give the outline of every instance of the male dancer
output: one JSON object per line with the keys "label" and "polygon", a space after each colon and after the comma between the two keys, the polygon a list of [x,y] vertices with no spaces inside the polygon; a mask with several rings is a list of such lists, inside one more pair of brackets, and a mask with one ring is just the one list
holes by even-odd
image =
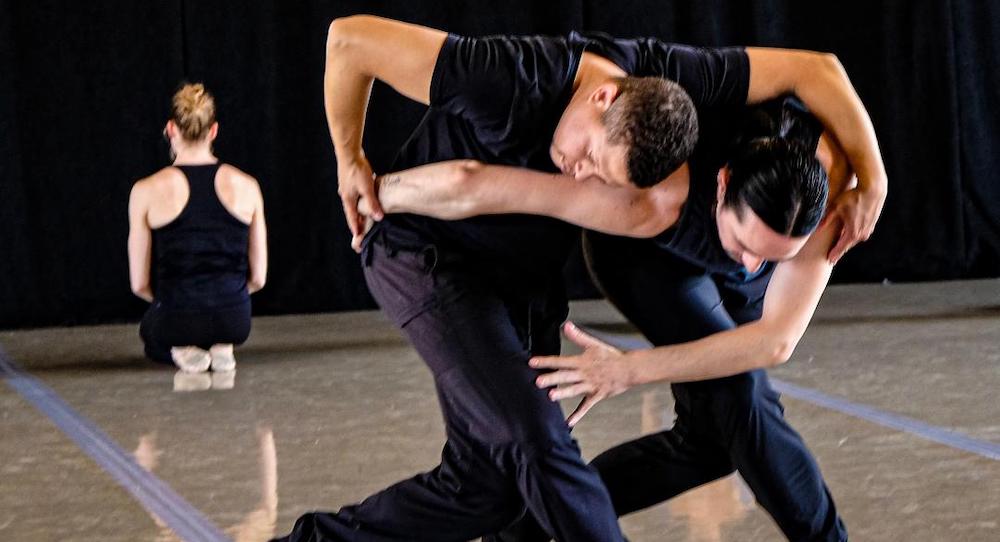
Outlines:
{"label": "male dancer", "polygon": [[[530,353],[554,353],[558,347],[557,326],[567,310],[557,273],[573,239],[573,230],[556,222],[524,217],[489,217],[452,223],[405,215],[388,217],[367,236],[362,257],[369,286],[385,311],[403,328],[434,373],[448,436],[440,466],[334,514],[309,514],[300,519],[290,539],[401,539],[466,540],[502,526],[526,503],[545,530],[560,540],[613,540],[621,538],[608,498],[596,476],[584,466],[559,410],[533,383],[536,374],[525,366]],[[846,136],[860,129],[849,84],[837,83],[826,57],[801,52],[731,49],[701,50],[649,40],[614,41],[607,38],[572,35],[568,38],[508,37],[472,39],[374,17],[356,17],[335,21],[331,27],[327,73],[327,110],[338,158],[341,192],[353,234],[360,234],[357,199],[374,195],[372,176],[360,148],[364,109],[372,79],[377,78],[432,108],[402,151],[397,168],[459,157],[553,171],[553,165],[617,185],[652,186],[683,161],[692,145],[693,111],[676,86],[662,81],[624,79],[627,74],[669,77],[685,90],[699,110],[727,107],[794,89],[816,101],[812,107],[834,122],[833,130]],[[752,64],[757,84],[747,75]]]}
{"label": "male dancer", "polygon": [[[829,192],[836,196],[848,189],[849,168],[838,147],[793,97],[753,107],[744,123],[733,117],[702,123],[703,136],[690,161],[663,184],[686,188],[686,197],[633,205],[650,197],[553,175],[467,161],[429,165],[381,177],[379,197],[387,213],[405,211],[450,218],[486,213],[532,212],[615,234],[648,237],[647,223],[665,224],[665,230],[649,240],[628,239],[592,232],[585,234],[585,247],[591,272],[607,296],[654,344],[687,344],[624,355],[567,324],[566,334],[588,350],[580,357],[534,357],[531,366],[558,370],[537,378],[538,387],[551,388],[552,399],[587,395],[568,421],[572,426],[598,401],[642,382],[672,381],[678,419],[671,430],[627,443],[599,456],[593,463],[606,484],[619,515],[644,508],[739,469],[761,503],[791,540],[846,540],[847,535],[815,463],[799,437],[784,420],[782,408],[762,369],[787,359],[806,326],[833,267],[826,255],[839,226],[832,220],[812,236],[825,208],[829,170]],[[549,540],[528,514],[499,538],[503,540]]]}

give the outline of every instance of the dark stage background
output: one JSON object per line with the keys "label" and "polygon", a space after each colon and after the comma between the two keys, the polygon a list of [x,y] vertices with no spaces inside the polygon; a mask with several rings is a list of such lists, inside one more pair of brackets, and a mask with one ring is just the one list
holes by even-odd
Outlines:
{"label": "dark stage background", "polygon": [[[333,17],[370,12],[466,34],[511,33],[563,33],[575,29],[604,31],[621,36],[653,35],[669,40],[707,45],[745,44],[805,48],[837,53],[874,119],[891,181],[885,212],[873,239],[849,253],[836,270],[835,281],[930,280],[1000,275],[1000,151],[1000,1],[928,0],[812,3],[793,0],[575,1],[339,1],[103,0],[92,2],[0,0],[0,328],[137,320],[145,305],[130,294],[127,276],[127,199],[132,182],[169,163],[160,134],[172,92],[182,80],[204,81],[217,96],[221,126],[218,156],[260,178],[267,208],[271,257],[269,285],[254,298],[256,314],[346,310],[371,307],[336,196],[335,162],[323,115],[322,80],[326,28]],[[375,89],[365,146],[376,170],[384,170],[420,115],[422,109],[384,88]],[[575,296],[592,292],[577,262],[568,271]]]}

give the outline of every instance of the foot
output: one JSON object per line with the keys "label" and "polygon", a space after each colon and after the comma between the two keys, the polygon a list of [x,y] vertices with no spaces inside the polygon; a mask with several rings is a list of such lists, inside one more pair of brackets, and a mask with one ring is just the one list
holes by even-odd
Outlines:
{"label": "foot", "polygon": [[212,346],[209,351],[211,356],[211,370],[218,372],[226,372],[235,370],[236,363],[232,344],[218,344]]}
{"label": "foot", "polygon": [[184,372],[191,373],[199,373],[207,371],[211,364],[211,357],[208,351],[192,346],[171,348],[171,357],[176,365]]}

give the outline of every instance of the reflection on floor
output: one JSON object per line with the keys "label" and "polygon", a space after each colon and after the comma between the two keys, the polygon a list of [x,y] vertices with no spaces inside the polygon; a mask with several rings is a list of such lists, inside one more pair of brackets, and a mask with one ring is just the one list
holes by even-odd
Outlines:
{"label": "reflection on floor", "polygon": [[[377,312],[256,319],[252,340],[240,350],[237,372],[188,375],[142,361],[134,325],[0,332],[0,343],[26,370],[59,393],[75,410],[99,426],[144,468],[165,482],[236,541],[254,542],[287,532],[298,514],[315,509],[334,510],[435,464],[444,438],[431,380],[415,353]],[[953,283],[832,287],[791,362],[771,372],[778,379],[963,434],[994,446],[1000,444],[1000,404],[995,393],[1000,381],[1000,280]],[[963,541],[1000,540],[1000,462],[801,401],[785,398],[786,415],[813,450],[854,540]],[[0,540],[177,541],[166,522],[150,514],[9,386],[0,386]],[[766,541],[783,539],[740,478],[734,474],[621,520],[631,541]],[[642,387],[596,406],[574,431],[587,458],[628,439],[669,428],[674,418],[669,385]],[[602,301],[573,304],[574,321],[608,331],[630,334],[628,326]]]}

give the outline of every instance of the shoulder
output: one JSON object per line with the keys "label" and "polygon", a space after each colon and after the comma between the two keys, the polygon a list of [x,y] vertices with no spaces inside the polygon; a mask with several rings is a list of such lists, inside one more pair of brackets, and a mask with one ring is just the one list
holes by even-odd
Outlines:
{"label": "shoulder", "polygon": [[176,167],[171,166],[162,169],[144,178],[137,180],[132,187],[131,194],[131,198],[147,198],[154,194],[171,189],[176,181],[183,179],[183,173]]}
{"label": "shoulder", "polygon": [[220,166],[218,174],[221,182],[225,183],[234,189],[252,195],[260,195],[260,188],[257,179],[238,168],[232,165],[223,163]]}

